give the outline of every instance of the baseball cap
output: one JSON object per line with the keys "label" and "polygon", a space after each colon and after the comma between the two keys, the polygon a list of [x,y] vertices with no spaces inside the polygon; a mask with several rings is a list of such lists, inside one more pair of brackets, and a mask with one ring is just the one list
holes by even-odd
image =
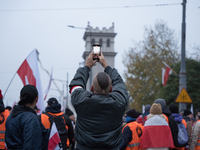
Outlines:
{"label": "baseball cap", "polygon": [[49,106],[54,104],[58,104],[58,102],[56,98],[52,97],[53,98],[50,98],[47,102]]}

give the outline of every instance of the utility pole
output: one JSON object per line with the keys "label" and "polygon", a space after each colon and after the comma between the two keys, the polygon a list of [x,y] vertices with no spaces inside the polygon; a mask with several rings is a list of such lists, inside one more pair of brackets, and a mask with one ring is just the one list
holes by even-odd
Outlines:
{"label": "utility pole", "polygon": [[[185,58],[185,49],[186,33],[186,24],[185,20],[186,16],[186,0],[183,0],[183,4],[182,2],[183,8],[182,24],[182,32],[181,47],[181,68],[179,74],[179,94],[184,87],[186,89],[187,88],[186,83],[187,75],[186,77]],[[186,108],[186,103],[179,103],[179,112],[181,112],[185,110]]]}

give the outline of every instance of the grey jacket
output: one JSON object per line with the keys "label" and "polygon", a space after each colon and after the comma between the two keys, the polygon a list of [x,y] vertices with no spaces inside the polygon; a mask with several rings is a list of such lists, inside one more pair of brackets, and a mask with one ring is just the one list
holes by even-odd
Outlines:
{"label": "grey jacket", "polygon": [[73,79],[70,84],[70,92],[73,87],[78,86],[82,87],[75,90],[71,93],[71,101],[76,111],[77,115],[77,120],[75,130],[75,137],[78,144],[88,148],[99,149],[105,149],[114,148],[118,147],[121,141],[122,119],[123,114],[127,106],[128,102],[128,93],[125,85],[121,77],[115,68],[114,70],[109,66],[105,68],[105,72],[109,75],[112,81],[113,90],[110,94],[106,95],[97,95],[90,92],[86,90],[86,84],[89,77],[90,68],[86,66],[85,67],[79,68]]}
{"label": "grey jacket", "polygon": [[192,133],[189,147],[189,150],[194,150],[196,145],[197,145],[197,141],[200,134],[200,121],[198,121],[195,125],[195,126]]}

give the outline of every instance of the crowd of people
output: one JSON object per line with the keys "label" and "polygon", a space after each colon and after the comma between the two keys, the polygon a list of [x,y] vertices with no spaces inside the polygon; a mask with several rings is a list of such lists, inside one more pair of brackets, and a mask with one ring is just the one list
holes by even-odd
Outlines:
{"label": "crowd of people", "polygon": [[[65,113],[61,112],[61,106],[55,97],[48,98],[46,110],[37,116],[39,110],[36,105],[38,100],[38,92],[35,86],[31,85],[25,85],[20,92],[20,99],[17,105],[5,108],[2,94],[0,94],[0,150],[8,149],[9,150],[13,149],[42,150],[52,149],[56,148],[64,150],[151,150],[200,150],[200,109],[197,110],[196,118],[194,120],[192,112],[188,109],[184,110],[183,114],[179,114],[179,109],[177,104],[171,104],[168,108],[164,99],[156,99],[153,104],[149,104],[145,106],[145,112],[142,114],[134,109],[127,110],[129,99],[129,95],[123,80],[115,68],[109,66],[102,52],[98,60],[93,60],[93,52],[91,52],[86,60],[84,67],[79,68],[70,83],[71,102],[77,114],[77,118],[75,118],[73,112],[68,108],[65,109]],[[104,67],[104,72],[100,72],[95,75],[91,88],[91,92],[86,90],[86,84],[88,80],[90,70],[97,61]],[[50,141],[50,133],[55,122],[60,140],[58,147],[53,147],[54,141]]]}

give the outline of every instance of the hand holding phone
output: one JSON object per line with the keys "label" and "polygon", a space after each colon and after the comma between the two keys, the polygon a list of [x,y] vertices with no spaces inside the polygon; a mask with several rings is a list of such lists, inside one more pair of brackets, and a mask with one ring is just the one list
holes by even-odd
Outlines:
{"label": "hand holding phone", "polygon": [[99,57],[101,54],[101,49],[100,45],[93,45],[93,60],[98,60],[99,62]]}

